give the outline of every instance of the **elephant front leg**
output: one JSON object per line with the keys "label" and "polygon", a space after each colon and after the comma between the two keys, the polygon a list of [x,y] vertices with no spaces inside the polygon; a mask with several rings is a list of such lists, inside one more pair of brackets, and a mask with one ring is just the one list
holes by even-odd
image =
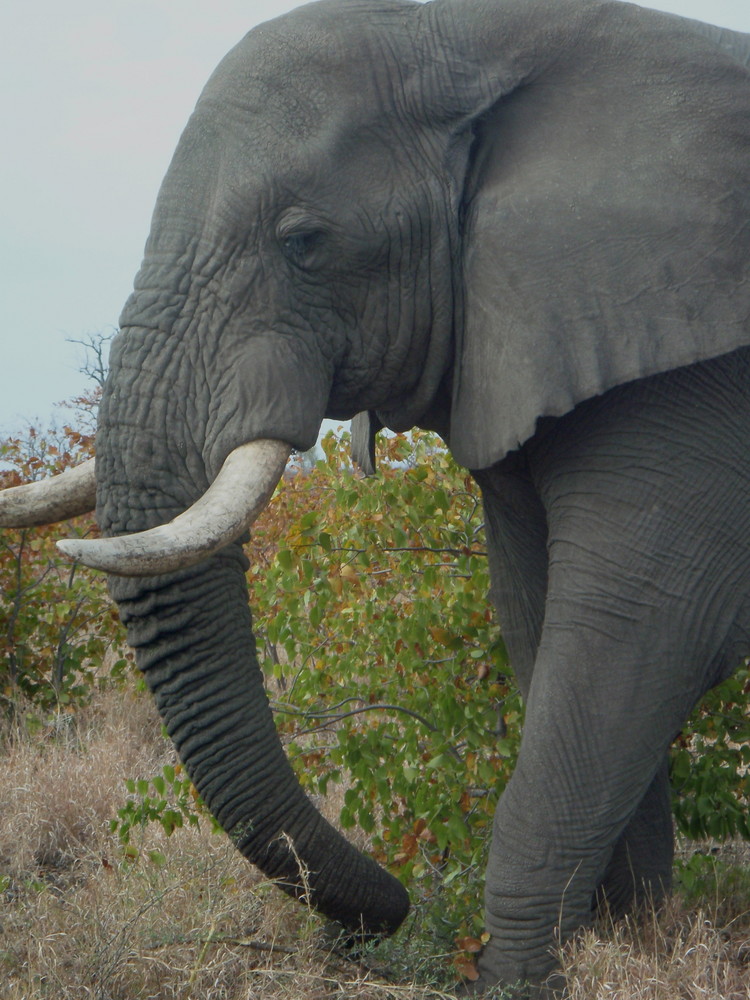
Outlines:
{"label": "elephant front leg", "polygon": [[524,981],[540,984],[555,965],[558,946],[592,920],[592,899],[601,883],[610,887],[617,906],[643,893],[624,873],[637,850],[653,853],[638,864],[638,881],[667,888],[670,842],[664,764],[669,744],[699,697],[735,666],[735,657],[748,646],[736,640],[744,626],[750,567],[747,451],[723,444],[747,439],[750,416],[747,388],[748,362],[744,354],[631,383],[582,404],[526,447],[532,481],[546,512],[548,565],[544,618],[530,683],[524,732],[517,766],[497,808],[486,883],[486,923],[490,938],[478,965],[486,985]]}
{"label": "elephant front leg", "polygon": [[[669,882],[663,867],[668,853],[664,848],[665,825],[648,832],[652,790],[661,796],[661,779],[656,776],[664,759],[669,737],[654,729],[653,718],[628,730],[628,718],[634,709],[612,690],[608,696],[606,680],[571,686],[558,672],[554,683],[543,685],[540,678],[547,673],[543,655],[537,663],[528,707],[524,737],[517,768],[497,807],[485,889],[485,919],[490,938],[478,963],[483,986],[498,984],[517,986],[517,998],[553,996],[564,985],[560,976],[553,976],[561,945],[581,928],[590,925],[593,916],[592,901],[599,886],[607,883],[623,907],[634,899],[634,879],[661,880],[662,891]],[[654,833],[659,853],[628,867],[628,849],[639,850]],[[644,820],[637,818],[641,802]],[[643,834],[636,849],[635,834]]]}
{"label": "elephant front leg", "polygon": [[674,853],[674,835],[667,759],[665,759],[635,813],[615,845],[611,858],[593,901],[595,908],[605,909],[611,917],[620,918],[634,908],[661,903],[671,890]]}
{"label": "elephant front leg", "polygon": [[535,983],[518,997],[544,996],[541,985],[556,966],[560,945],[592,920],[592,901],[600,884],[608,885],[617,906],[625,906],[643,891],[634,887],[636,881],[667,888],[671,845],[665,764],[668,746],[695,698],[690,692],[703,652],[686,639],[674,604],[682,599],[658,580],[658,594],[649,594],[641,581],[650,579],[641,566],[628,594],[622,581],[604,575],[596,552],[585,555],[579,540],[561,543],[552,538],[546,615],[529,692],[523,738],[516,769],[497,807],[486,882],[486,928],[491,937],[478,963],[484,985]]}

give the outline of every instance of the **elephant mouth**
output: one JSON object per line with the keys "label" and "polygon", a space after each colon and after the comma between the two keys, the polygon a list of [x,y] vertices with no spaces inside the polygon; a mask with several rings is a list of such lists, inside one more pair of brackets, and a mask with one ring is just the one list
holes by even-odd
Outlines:
{"label": "elephant mouth", "polygon": [[[265,439],[247,443],[236,448],[230,453],[212,484],[202,497],[172,521],[142,532],[99,539],[66,539],[56,543],[64,554],[95,569],[122,576],[147,576],[167,573],[196,564],[238,538],[246,532],[267,504],[283,472],[292,447],[283,442]],[[50,480],[4,491],[0,500],[0,526],[31,526],[85,513],[93,509],[95,498],[94,460]]]}

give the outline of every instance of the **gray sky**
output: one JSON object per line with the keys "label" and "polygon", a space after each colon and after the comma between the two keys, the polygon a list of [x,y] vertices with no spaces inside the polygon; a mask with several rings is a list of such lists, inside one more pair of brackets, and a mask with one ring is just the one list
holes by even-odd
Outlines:
{"label": "gray sky", "polygon": [[[0,108],[0,323],[1,353],[0,436],[20,430],[37,418],[45,425],[54,413],[54,404],[79,392],[87,382],[78,372],[84,352],[66,340],[113,329],[138,267],[157,190],[177,140],[202,87],[220,58],[254,25],[297,5],[293,0],[203,0],[6,0],[0,11],[0,64],[5,75]],[[665,0],[648,5],[750,32],[750,0]]]}

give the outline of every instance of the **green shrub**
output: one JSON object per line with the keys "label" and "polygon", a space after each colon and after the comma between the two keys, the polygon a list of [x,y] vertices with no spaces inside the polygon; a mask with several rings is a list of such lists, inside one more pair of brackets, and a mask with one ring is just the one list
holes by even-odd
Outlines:
{"label": "green shrub", "polygon": [[508,674],[505,650],[487,602],[488,580],[478,488],[466,472],[457,468],[436,436],[418,432],[407,438],[388,438],[380,444],[380,480],[373,486],[350,468],[347,454],[348,438],[324,440],[325,457],[312,472],[292,477],[277,494],[253,537],[250,576],[259,650],[273,691],[279,727],[303,786],[321,792],[345,775],[347,784],[340,820],[345,828],[357,824],[370,834],[374,855],[410,885],[412,894],[428,903],[438,898],[442,925],[477,934],[483,922],[476,882],[483,871],[494,806],[510,774],[517,749],[522,712],[519,696]]}

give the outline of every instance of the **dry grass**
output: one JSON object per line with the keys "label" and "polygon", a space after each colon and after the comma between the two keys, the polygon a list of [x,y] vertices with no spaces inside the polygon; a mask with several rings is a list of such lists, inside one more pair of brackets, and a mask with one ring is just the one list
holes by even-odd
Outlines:
{"label": "dry grass", "polygon": [[606,930],[588,930],[565,948],[564,961],[571,1000],[747,1000],[750,996],[750,914],[746,913],[732,925],[720,926],[706,910],[689,911],[675,898],[656,916],[652,913],[639,922],[628,920]]}
{"label": "dry grass", "polygon": [[3,873],[15,875],[39,869],[65,869],[78,860],[87,847],[93,846],[123,800],[123,779],[128,776],[153,773],[168,749],[160,734],[160,725],[149,699],[132,691],[98,698],[92,707],[75,714],[60,714],[32,735],[23,730],[23,718],[3,734],[0,762],[0,783],[4,806],[0,815],[0,863]]}
{"label": "dry grass", "polygon": [[[334,1000],[437,1000],[452,995],[433,986],[407,985],[414,980],[450,982],[450,958],[417,959],[430,953],[430,941],[419,939],[418,917],[395,941],[372,952],[365,965],[341,957],[330,947],[319,919],[288,900],[240,858],[223,836],[189,828],[168,838],[153,824],[144,831],[140,860],[127,863],[108,824],[125,798],[124,778],[153,776],[173,757],[148,698],[132,693],[100,695],[93,707],[29,735],[20,731],[6,733],[0,754],[0,887],[0,1000],[137,1000],[199,997],[208,1000]],[[657,918],[587,933],[564,950],[571,1000],[748,1000],[750,993],[750,901],[746,900],[708,899],[702,912],[688,912],[675,903]],[[164,855],[156,865],[147,859],[149,849]],[[325,809],[337,813],[334,800]]]}

